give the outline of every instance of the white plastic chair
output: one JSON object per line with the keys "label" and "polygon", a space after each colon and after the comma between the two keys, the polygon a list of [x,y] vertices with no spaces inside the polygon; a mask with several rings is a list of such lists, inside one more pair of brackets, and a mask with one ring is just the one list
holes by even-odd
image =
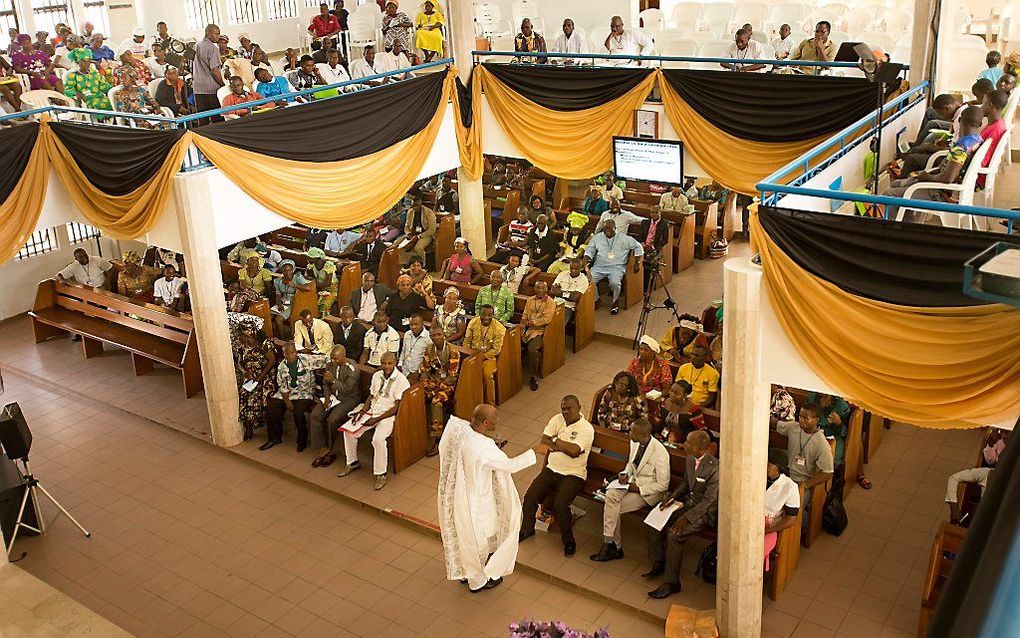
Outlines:
{"label": "white plastic chair", "polygon": [[778,27],[785,23],[790,25],[793,31],[800,31],[808,14],[808,9],[807,5],[797,2],[783,2],[773,6],[771,12],[769,20],[770,24],[770,30],[778,31]]}
{"label": "white plastic chair", "polygon": [[[730,40],[715,40],[703,43],[699,46],[698,57],[713,58],[725,58],[732,41]],[[722,70],[719,62],[700,62],[694,64],[693,68],[712,70]]]}
{"label": "white plastic chair", "polygon": [[[968,167],[963,179],[960,183],[947,184],[936,182],[919,182],[910,186],[902,196],[906,199],[911,199],[914,193],[923,189],[943,191],[949,193],[958,193],[958,204],[971,207],[974,203],[976,184],[981,162],[991,145],[990,139],[983,142],[976,151]],[[897,212],[897,221],[902,221],[907,210],[912,210],[937,216],[940,220],[943,226],[950,227],[963,228],[965,222],[968,229],[973,229],[973,216],[964,214],[937,212],[911,206],[902,206]]]}
{"label": "white plastic chair", "polygon": [[856,34],[871,31],[876,17],[876,12],[874,8],[857,7],[852,9],[843,16],[846,28],[849,33]]}
{"label": "white plastic chair", "polygon": [[[891,52],[896,45],[896,39],[892,36],[888,34],[880,32],[866,32],[864,33],[859,33],[853,38],[848,38],[849,41],[860,41],[865,43],[872,47],[881,47],[884,52]],[[909,56],[906,62],[909,62]]]}
{"label": "white plastic chair", "polygon": [[642,26],[649,32],[656,35],[662,32],[666,29],[666,17],[664,12],[659,9],[645,9],[638,14],[638,23],[633,26]]}
{"label": "white plastic chair", "polygon": [[844,16],[850,9],[850,6],[846,4],[838,2],[831,3],[827,3],[820,6],[821,9],[840,17]]}
{"label": "white plastic chair", "polygon": [[1020,103],[1020,91],[1014,89],[1011,95],[1006,107],[1003,112],[1003,116],[1007,123],[1007,130],[1004,141],[1007,147],[1004,154],[1003,166],[1008,166],[1012,164],[1011,154],[1012,150],[1012,144],[1011,139],[1017,111],[1018,103]]}
{"label": "white plastic chair", "polygon": [[[671,31],[667,31],[661,34],[656,47],[663,56],[690,57],[698,56],[699,42],[691,38],[683,37],[684,34]],[[672,61],[662,62],[662,68],[676,68],[685,69],[690,68],[691,63],[687,62]]]}
{"label": "white plastic chair", "polygon": [[[33,90],[22,93],[21,99],[24,104],[33,109],[50,107],[55,102],[63,106],[73,107],[77,106],[74,100],[61,93],[49,90]],[[80,114],[64,114],[72,117],[70,119],[84,119]],[[37,115],[32,118],[38,120],[40,116]]]}
{"label": "white plastic chair", "polygon": [[360,9],[349,16],[348,23],[349,30],[348,39],[351,51],[352,60],[363,56],[364,47],[371,44],[378,48],[381,40],[380,28],[375,26],[374,14],[377,13],[368,5],[363,5],[371,11]]}
{"label": "white plastic chair", "polygon": [[147,84],[147,89],[151,97],[155,100],[157,90],[159,86],[164,80],[163,78],[155,78]]}
{"label": "white plastic chair", "polygon": [[891,8],[885,10],[880,16],[876,24],[879,29],[893,37],[897,37],[907,32],[912,24],[912,14],[900,8]]}
{"label": "white plastic chair", "polygon": [[741,4],[739,12],[740,20],[751,24],[756,34],[760,31],[767,36],[768,25],[771,9],[770,5],[764,2],[750,2],[745,4]]}
{"label": "white plastic chair", "polygon": [[679,29],[686,31],[698,31],[703,23],[705,11],[705,5],[700,2],[692,2],[686,1],[677,3],[674,7],[672,12],[670,21],[673,27]]}
{"label": "white plastic chair", "polygon": [[475,22],[480,28],[483,37],[491,38],[497,36],[513,35],[510,21],[502,18],[499,6],[493,3],[482,2],[473,4]]}
{"label": "white plastic chair", "polygon": [[[1005,131],[993,151],[988,167],[978,167],[978,174],[985,177],[983,189],[975,192],[975,199],[980,206],[993,207],[995,201],[994,194],[997,174],[999,174],[1003,165],[1004,157],[1009,147],[1008,139],[1012,132],[1008,125]],[[981,165],[984,156],[976,156],[973,161]]]}
{"label": "white plastic chair", "polygon": [[937,93],[952,92],[967,93],[980,72],[986,68],[985,59],[989,49],[983,38],[973,35],[955,35],[944,39],[942,44],[943,50],[951,52],[951,56],[942,56],[939,61],[936,76],[936,85]]}
{"label": "white plastic chair", "polygon": [[732,35],[730,31],[730,24],[736,14],[736,9],[735,5],[729,2],[711,2],[706,5],[704,16],[705,29],[718,37],[725,37],[728,35]]}
{"label": "white plastic chair", "polygon": [[[223,86],[218,89],[216,95],[221,107],[225,106],[223,103],[225,99],[231,92],[229,86]],[[237,119],[241,116],[234,114],[224,114],[223,116],[225,120],[230,120]]]}

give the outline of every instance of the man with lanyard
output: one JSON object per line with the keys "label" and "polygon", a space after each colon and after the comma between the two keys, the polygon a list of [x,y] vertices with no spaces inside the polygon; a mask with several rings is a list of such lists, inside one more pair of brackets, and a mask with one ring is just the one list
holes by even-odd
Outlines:
{"label": "man with lanyard", "polygon": [[[646,56],[654,55],[654,42],[651,38],[640,31],[632,32],[624,30],[624,23],[621,16],[617,15],[611,18],[610,33],[605,40],[604,48],[610,55],[623,55]],[[602,60],[601,64],[609,66],[642,66],[642,60],[612,59]]]}
{"label": "man with lanyard", "polygon": [[282,443],[283,423],[285,414],[290,412],[297,430],[297,452],[303,452],[308,443],[307,415],[314,405],[315,381],[311,355],[299,354],[293,342],[283,345],[284,360],[278,365],[276,378],[278,390],[269,400],[267,406],[267,429],[268,439],[259,449],[264,451]]}
{"label": "man with lanyard", "polygon": [[469,322],[464,339],[463,347],[477,351],[482,357],[482,368],[484,383],[484,401],[493,405],[496,401],[495,376],[497,365],[497,361],[500,355],[506,330],[502,323],[494,320],[494,308],[488,304],[479,305],[476,298],[476,305],[478,315]]}
{"label": "man with lanyard", "polygon": [[[611,314],[616,315],[619,311],[618,300],[622,290],[622,282],[631,259],[644,256],[644,250],[640,243],[627,235],[617,233],[616,222],[612,219],[607,219],[602,224],[602,231],[594,236],[585,251],[585,256],[591,265],[592,283],[596,288],[602,279],[608,279],[613,301]],[[640,269],[640,263],[635,260],[633,266],[635,273]]]}
{"label": "man with lanyard", "polygon": [[[726,57],[737,60],[758,60],[763,59],[764,52],[760,43],[751,39],[751,33],[743,28],[736,31],[734,42],[727,50]],[[765,72],[766,64],[754,63],[756,64],[720,63],[723,68],[740,72]]]}
{"label": "man with lanyard", "polygon": [[628,211],[622,210],[620,202],[618,198],[613,198],[609,200],[609,209],[602,213],[595,232],[603,231],[603,227],[607,220],[611,220],[615,223],[616,231],[622,235],[627,235],[631,224],[636,224],[641,222],[642,218]]}
{"label": "man with lanyard", "polygon": [[480,288],[475,300],[476,308],[488,305],[493,308],[496,320],[501,323],[508,323],[514,312],[514,296],[511,290],[504,283],[503,273],[499,270],[492,270],[489,275],[490,283]]}
{"label": "man with lanyard", "polygon": [[419,375],[419,370],[426,351],[430,342],[429,333],[424,330],[424,322],[421,314],[415,313],[409,317],[409,328],[404,334],[402,347],[398,367],[411,382],[416,382]]}
{"label": "man with lanyard", "polygon": [[[823,482],[834,473],[834,461],[831,448],[822,431],[818,426],[822,409],[815,403],[809,402],[800,407],[799,422],[772,420],[777,433],[787,436],[787,447],[789,475],[796,483]],[[806,486],[803,502],[805,511],[810,503],[813,486]],[[804,521],[808,521],[808,516],[804,515]]]}
{"label": "man with lanyard", "polygon": [[56,279],[62,283],[71,283],[98,288],[103,288],[105,284],[105,272],[112,268],[112,263],[105,259],[100,257],[91,258],[83,248],[76,248],[73,254],[74,261],[56,274]]}
{"label": "man with lanyard", "polygon": [[575,257],[569,261],[569,269],[558,273],[552,285],[551,293],[559,304],[564,305],[564,324],[569,325],[575,312],[577,303],[583,293],[587,291],[591,283],[587,276],[583,271],[583,264],[581,259]]}
{"label": "man with lanyard", "polygon": [[380,310],[375,313],[373,320],[373,328],[365,333],[364,344],[364,350],[360,358],[359,363],[378,368],[381,364],[383,356],[387,353],[397,354],[400,350],[401,340],[400,334],[389,325],[389,319],[386,313]]}
{"label": "man with lanyard", "polygon": [[392,434],[395,420],[402,395],[411,387],[407,379],[396,367],[396,355],[392,352],[386,352],[381,358],[381,369],[373,375],[370,386],[369,396],[356,416],[342,426],[347,467],[338,476],[346,476],[361,468],[357,453],[358,438],[370,430],[375,430],[372,435],[373,459],[374,489],[378,490],[385,486],[387,478],[388,458],[387,438]]}

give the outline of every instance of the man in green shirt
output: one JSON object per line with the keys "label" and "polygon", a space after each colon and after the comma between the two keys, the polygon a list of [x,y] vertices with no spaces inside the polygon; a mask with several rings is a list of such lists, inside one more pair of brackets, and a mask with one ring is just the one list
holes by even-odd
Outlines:
{"label": "man in green shirt", "polygon": [[484,305],[492,305],[495,318],[499,323],[508,323],[514,311],[514,295],[504,283],[503,275],[499,270],[495,270],[490,273],[490,284],[480,289],[475,301],[476,308],[480,308]]}
{"label": "man in green shirt", "polygon": [[[791,60],[822,61],[833,61],[837,52],[836,44],[829,39],[831,24],[824,20],[817,23],[814,32],[814,38],[803,40],[791,53],[787,59]],[[804,74],[813,75],[820,75],[825,67],[813,66],[798,67]]]}

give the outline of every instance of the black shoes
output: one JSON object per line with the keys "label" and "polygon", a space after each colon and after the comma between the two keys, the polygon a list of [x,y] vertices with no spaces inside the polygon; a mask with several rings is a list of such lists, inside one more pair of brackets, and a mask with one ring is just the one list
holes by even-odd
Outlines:
{"label": "black shoes", "polygon": [[539,388],[539,384],[537,378],[538,377],[532,376],[530,380],[530,389],[533,391],[537,391]]}
{"label": "black shoes", "polygon": [[307,447],[307,442],[303,442],[305,443],[298,443],[296,449],[297,453],[301,453],[305,451]]}
{"label": "black shoes", "polygon": [[268,450],[273,447],[282,443],[282,440],[268,440],[258,448],[259,450],[264,451]]}
{"label": "black shoes", "polygon": [[469,590],[473,593],[479,593],[485,590],[493,589],[499,585],[503,582],[503,578],[502,577],[495,579],[489,579],[481,588],[474,590]]}
{"label": "black shoes", "polygon": [[617,315],[619,312],[619,307],[615,304],[611,309],[610,314],[613,315]]}
{"label": "black shoes", "polygon": [[526,532],[522,530],[519,533],[519,542],[522,542],[527,539],[535,535],[535,531]]}
{"label": "black shoes", "polygon": [[681,591],[681,587],[679,583],[664,583],[658,588],[648,593],[648,597],[655,599],[664,599]]}
{"label": "black shoes", "polygon": [[624,555],[623,549],[616,546],[615,543],[603,543],[598,553],[590,555],[590,560],[598,562],[607,562],[613,560],[622,559]]}
{"label": "black shoes", "polygon": [[568,557],[572,557],[576,552],[576,542],[569,542],[564,545],[564,556]]}
{"label": "black shoes", "polygon": [[649,571],[640,575],[645,579],[649,579],[657,577],[664,573],[664,563],[660,561],[654,563]]}

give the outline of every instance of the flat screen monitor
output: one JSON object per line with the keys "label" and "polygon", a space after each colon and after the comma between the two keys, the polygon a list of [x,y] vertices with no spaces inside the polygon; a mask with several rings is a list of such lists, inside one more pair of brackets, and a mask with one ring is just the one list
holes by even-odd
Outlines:
{"label": "flat screen monitor", "polygon": [[614,155],[614,172],[617,177],[626,180],[645,181],[668,185],[682,185],[684,173],[683,168],[683,145],[681,141],[669,140],[654,140],[626,137],[613,137]]}

